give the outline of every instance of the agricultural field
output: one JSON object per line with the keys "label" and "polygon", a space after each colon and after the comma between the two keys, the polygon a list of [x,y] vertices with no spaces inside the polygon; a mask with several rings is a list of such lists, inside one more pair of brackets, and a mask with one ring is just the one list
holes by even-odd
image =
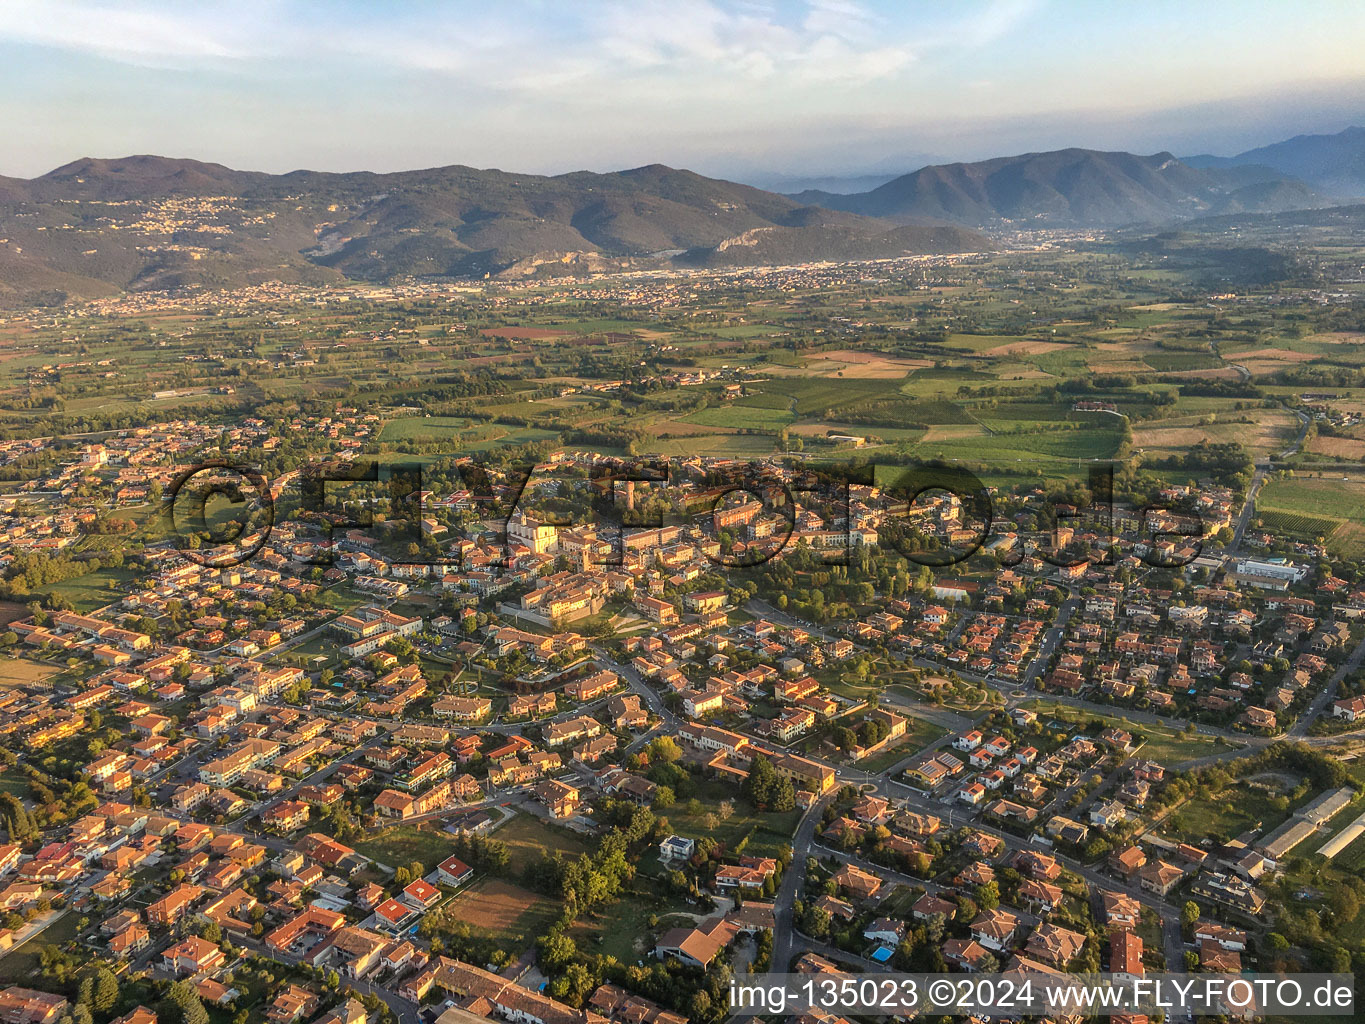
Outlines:
{"label": "agricultural field", "polygon": [[1358,558],[1365,554],[1365,478],[1358,473],[1341,475],[1328,471],[1318,471],[1313,475],[1300,470],[1290,479],[1268,480],[1258,495],[1256,513],[1264,528],[1283,531],[1285,535],[1310,540],[1323,536],[1329,549],[1346,558]]}
{"label": "agricultural field", "polygon": [[475,882],[460,892],[450,904],[449,909],[453,918],[466,923],[479,934],[498,940],[514,940],[525,943],[533,942],[559,914],[559,904],[510,882],[486,877]]}

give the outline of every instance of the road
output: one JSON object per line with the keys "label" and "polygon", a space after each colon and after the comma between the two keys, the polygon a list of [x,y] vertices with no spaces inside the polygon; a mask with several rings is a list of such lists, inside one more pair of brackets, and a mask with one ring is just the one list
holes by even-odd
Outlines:
{"label": "road", "polygon": [[[1313,723],[1317,718],[1335,698],[1340,684],[1345,677],[1358,669],[1365,658],[1365,638],[1355,648],[1346,660],[1340,665],[1327,684],[1299,717],[1288,731],[1287,735],[1293,738],[1304,738]],[[1340,737],[1329,737],[1334,740]]]}
{"label": "road", "polygon": [[1227,549],[1227,553],[1231,556],[1236,554],[1240,550],[1246,530],[1255,513],[1255,498],[1266,479],[1267,469],[1263,467],[1257,467],[1247,491],[1247,496],[1234,531],[1233,539]]}

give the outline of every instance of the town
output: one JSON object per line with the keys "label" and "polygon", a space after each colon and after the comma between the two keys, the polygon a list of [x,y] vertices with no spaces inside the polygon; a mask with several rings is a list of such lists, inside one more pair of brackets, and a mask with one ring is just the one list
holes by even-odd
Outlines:
{"label": "town", "polygon": [[[14,607],[1,642],[31,676],[3,695],[4,945],[31,973],[2,992],[7,1019],[45,1024],[72,1012],[61,983],[94,958],[96,1005],[139,1001],[121,1020],[140,1023],[155,1003],[259,1014],[271,1021],[417,1020],[430,1011],[541,1021],[720,1020],[730,971],[770,969],[826,974],[874,971],[1233,971],[1298,964],[1347,971],[1352,955],[1324,927],[1353,921],[1357,887],[1309,885],[1304,851],[1330,862],[1365,832],[1350,726],[1364,712],[1365,582],[1328,571],[1321,549],[1246,528],[1252,504],[1231,485],[1167,486],[1158,519],[1120,505],[1063,505],[1043,486],[991,487],[996,519],[982,538],[970,503],[945,490],[912,500],[873,484],[806,487],[804,462],[774,458],[746,470],[784,484],[785,501],[726,479],[743,466],[707,457],[671,459],[669,485],[615,480],[613,503],[659,514],[662,525],[600,529],[588,512],[626,460],[559,451],[519,488],[515,469],[492,467],[487,490],[423,491],[419,550],[393,552],[402,517],[356,528],[356,510],[379,507],[380,484],[309,507],[291,470],[269,481],[279,511],[266,543],[225,567],[150,515],[119,520],[117,509],[150,510],[195,455],[271,450],[286,432],[325,439],[338,457],[356,459],[380,418],[344,408],[286,423],[173,420],[57,448],[53,438],[5,443],[7,459],[56,454],[10,503],[3,525]],[[54,588],[69,549],[101,536],[139,537],[101,570],[102,590]]]}

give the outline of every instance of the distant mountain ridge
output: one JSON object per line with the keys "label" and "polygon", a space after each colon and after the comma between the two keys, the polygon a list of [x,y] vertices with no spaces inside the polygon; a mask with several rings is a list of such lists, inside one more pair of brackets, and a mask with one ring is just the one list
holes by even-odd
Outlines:
{"label": "distant mountain ridge", "polygon": [[929,220],[983,228],[1007,227],[1104,228],[1146,223],[1161,224],[1190,217],[1227,213],[1270,212],[1326,205],[1331,201],[1300,181],[1265,167],[1193,168],[1167,152],[1147,156],[1073,148],[972,162],[929,166],[897,178],[869,192],[845,195],[806,191],[793,196],[796,201],[820,205],[830,209],[904,222]]}
{"label": "distant mountain ridge", "polygon": [[1336,134],[1299,135],[1281,142],[1249,150],[1232,157],[1198,156],[1184,159],[1188,165],[1198,168],[1222,168],[1257,165],[1297,178],[1315,187],[1338,196],[1365,198],[1365,127],[1352,126]]}
{"label": "distant mountain ridge", "polygon": [[1336,135],[1304,135],[1228,158],[1068,149],[920,168],[862,192],[848,194],[811,190],[785,195],[656,164],[611,173],[575,172],[550,177],[454,166],[390,173],[296,171],[281,175],[237,170],[220,164],[144,155],[113,159],[81,158],[34,179],[0,178],[0,302],[15,304],[118,292],[185,287],[233,287],[270,280],[311,283],[493,277],[531,277],[672,265],[730,267],[986,250],[995,246],[981,231],[1039,228],[1096,229],[1169,224],[1190,219],[1320,209],[1365,192],[1365,128],[1351,128]]}
{"label": "distant mountain ridge", "polygon": [[150,156],[111,160],[83,158],[34,179],[0,179],[0,291],[60,290],[80,294],[198,285],[227,287],[271,279],[311,282],[538,274],[552,267],[605,268],[617,263],[665,265],[675,258],[701,266],[880,257],[989,248],[989,240],[971,231],[909,228],[798,202],[785,196],[656,164],[613,173],[576,172],[550,177],[454,166],[384,174],[298,171],[280,175],[235,170],[218,164]]}

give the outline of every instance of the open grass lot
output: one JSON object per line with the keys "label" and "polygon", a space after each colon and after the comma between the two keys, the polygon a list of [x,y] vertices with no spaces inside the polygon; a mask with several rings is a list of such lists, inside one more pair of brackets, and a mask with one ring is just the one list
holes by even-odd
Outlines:
{"label": "open grass lot", "polygon": [[376,833],[352,844],[357,851],[377,862],[392,867],[405,866],[415,861],[421,861],[428,872],[452,853],[453,845],[452,837],[440,831],[436,824],[427,828],[400,825]]}
{"label": "open grass lot", "polygon": [[1103,417],[1107,422],[1095,422],[1068,429],[1021,429],[1013,432],[921,442],[915,449],[915,454],[927,458],[992,463],[1105,459],[1113,457],[1118,450],[1122,437],[1120,422],[1116,417]]}
{"label": "open grass lot", "polygon": [[556,851],[561,852],[567,857],[575,857],[589,850],[589,844],[580,834],[554,825],[528,814],[519,814],[511,820],[501,825],[492,833],[492,837],[505,843],[509,849],[512,871],[518,871],[527,863],[539,857],[553,855]]}
{"label": "open grass lot", "polygon": [[471,425],[468,419],[456,417],[434,416],[432,417],[405,417],[389,421],[384,426],[380,434],[380,441],[398,441],[426,437],[451,438],[469,430]]}
{"label": "open grass lot", "polygon": [[86,613],[122,599],[126,591],[122,587],[137,577],[132,569],[106,568],[87,575],[68,579],[39,588],[33,593],[59,595],[69,600],[76,611]]}
{"label": "open grass lot", "polygon": [[1146,739],[1138,752],[1139,756],[1170,766],[1236,748],[1219,737],[1175,730],[1159,724],[1129,722],[1120,715],[1112,716],[1045,701],[1028,701],[1025,706],[1035,711],[1042,721],[1056,720],[1081,727],[1095,720],[1101,720],[1106,727],[1115,727],[1142,734]]}
{"label": "open grass lot", "polygon": [[1289,479],[1267,481],[1257,497],[1257,510],[1263,509],[1304,514],[1340,520],[1365,521],[1365,477],[1358,473],[1321,471],[1322,475],[1308,475],[1302,472]]}
{"label": "open grass lot", "polygon": [[[668,903],[646,886],[637,886],[612,905],[596,909],[580,917],[568,933],[582,949],[605,956],[612,956],[624,964],[632,964],[643,958],[648,949],[652,931],[664,928],[664,919],[673,918],[679,920],[680,907]],[[657,919],[653,929],[649,923],[651,918]]]}
{"label": "open grass lot", "polygon": [[475,882],[456,896],[449,906],[454,919],[468,923],[472,929],[496,939],[517,939],[527,942],[534,941],[559,914],[559,907],[555,902],[509,882],[488,878]]}
{"label": "open grass lot", "polygon": [[0,773],[0,792],[6,792],[20,798],[27,797],[29,790],[29,779],[22,772],[15,768],[11,768]]}
{"label": "open grass lot", "polygon": [[1168,816],[1163,829],[1195,844],[1206,837],[1227,840],[1249,831],[1261,835],[1275,829],[1288,818],[1292,808],[1277,809],[1274,805],[1275,793],[1268,787],[1239,780],[1218,792],[1203,792],[1192,797]]}
{"label": "open grass lot", "polygon": [[1264,528],[1283,531],[1285,535],[1302,539],[1325,537],[1329,550],[1341,558],[1357,558],[1365,553],[1365,479],[1358,472],[1320,471],[1318,475],[1299,474],[1289,479],[1267,481],[1258,496],[1256,511]]}
{"label": "open grass lot", "polygon": [[[701,805],[696,814],[688,812],[689,799],[679,799],[678,803],[662,812],[675,833],[694,838],[709,836],[733,850],[745,837],[749,838],[745,853],[771,855],[789,845],[800,815],[799,811],[781,812],[761,812],[751,809],[733,787],[717,781],[708,780],[698,783],[694,795]],[[734,801],[734,812],[728,820],[720,820],[714,830],[706,827],[707,814],[718,812],[721,803],[727,800]]]}
{"label": "open grass lot", "polygon": [[878,753],[854,764],[858,770],[876,773],[882,771],[943,736],[947,730],[925,720],[908,715],[906,734]]}
{"label": "open grass lot", "polygon": [[[1294,438],[1297,432],[1297,419],[1286,411],[1279,409],[1260,409],[1250,413],[1235,413],[1235,418],[1219,419],[1207,423],[1208,416],[1194,415],[1147,422],[1134,427],[1134,445],[1144,451],[1183,454],[1202,440],[1222,444],[1237,442],[1244,445],[1257,457],[1281,452]],[[1236,420],[1249,416],[1254,422],[1244,423]]]}
{"label": "open grass lot", "polygon": [[778,409],[772,409],[749,406],[732,406],[705,409],[691,415],[686,421],[697,425],[738,429],[763,430],[777,430],[793,421],[792,413]]}
{"label": "open grass lot", "polygon": [[79,930],[80,915],[68,911],[19,946],[14,947],[0,956],[0,985],[16,984],[41,988],[41,971],[38,952],[46,945],[61,945],[75,938]]}
{"label": "open grass lot", "polygon": [[43,684],[61,671],[59,667],[27,658],[8,658],[0,658],[0,688]]}

